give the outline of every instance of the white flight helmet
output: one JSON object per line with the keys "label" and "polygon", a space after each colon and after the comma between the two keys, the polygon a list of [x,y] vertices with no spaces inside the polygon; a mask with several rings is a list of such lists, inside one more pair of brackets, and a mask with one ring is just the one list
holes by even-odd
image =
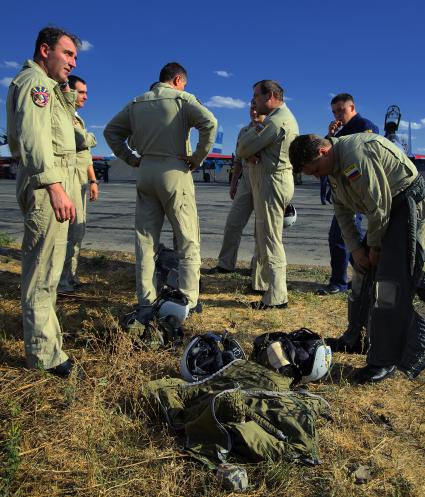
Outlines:
{"label": "white flight helmet", "polygon": [[290,333],[278,332],[266,333],[257,337],[254,341],[254,346],[251,355],[251,359],[285,375],[293,377],[293,385],[299,383],[304,384],[312,381],[316,381],[324,377],[329,371],[331,363],[331,350],[329,346],[325,345],[324,340],[316,333],[306,328],[301,328]]}
{"label": "white flight helmet", "polygon": [[297,366],[301,374],[300,383],[305,384],[312,381],[316,381],[324,377],[329,372],[332,356],[330,347],[326,345],[323,339],[316,333],[306,328],[302,328],[288,334],[288,338],[296,350],[293,358],[294,362]]}
{"label": "white flight helmet", "polygon": [[284,227],[287,228],[291,226],[296,223],[297,217],[297,213],[295,208],[293,204],[288,204],[285,210],[284,217]]}
{"label": "white flight helmet", "polygon": [[332,357],[331,348],[325,344],[321,339],[315,346],[312,355],[313,360],[310,362],[311,366],[307,367],[310,371],[307,374],[305,371],[301,378],[300,383],[303,384],[319,380],[328,374],[330,368],[331,362]]}
{"label": "white flight helmet", "polygon": [[172,316],[176,321],[179,327],[184,321],[187,317],[189,313],[189,305],[187,304],[185,305],[174,301],[166,300],[160,306],[157,312],[158,319],[166,319]]}
{"label": "white flight helmet", "polygon": [[190,310],[186,296],[179,291],[170,287],[164,286],[152,307],[154,316],[161,321],[167,320],[168,321],[173,321],[175,327],[179,327],[184,322],[188,315]]}

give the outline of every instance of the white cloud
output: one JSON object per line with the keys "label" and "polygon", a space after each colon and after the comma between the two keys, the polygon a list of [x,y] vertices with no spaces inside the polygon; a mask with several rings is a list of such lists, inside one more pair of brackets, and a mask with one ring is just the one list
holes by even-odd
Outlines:
{"label": "white cloud", "polygon": [[327,94],[329,95],[328,96],[332,98],[336,96],[336,94],[331,92]]}
{"label": "white cloud", "polygon": [[213,71],[215,74],[221,77],[227,78],[233,75],[233,74],[225,70],[217,70]]}
{"label": "white cloud", "polygon": [[204,104],[209,107],[223,108],[236,109],[240,109],[244,108],[250,104],[240,99],[235,99],[231,97],[217,96],[213,96]]}
{"label": "white cloud", "polygon": [[[421,123],[419,123],[412,121],[410,122],[412,131],[413,130],[417,130],[422,128],[425,123],[425,119],[421,120]],[[409,125],[409,122],[407,121],[401,120],[399,126],[402,129],[408,129]]]}
{"label": "white cloud", "polygon": [[106,124],[102,125],[91,125],[90,128],[95,129],[104,129],[106,126]]}
{"label": "white cloud", "polygon": [[20,68],[20,64],[18,62],[14,61],[4,61],[3,65],[5,66],[3,67],[14,68]]}
{"label": "white cloud", "polygon": [[92,49],[93,47],[93,46],[90,42],[86,40],[82,40],[80,50],[83,51],[88,51]]}
{"label": "white cloud", "polygon": [[7,87],[9,87],[10,83],[12,82],[13,78],[9,77],[5,77],[0,80],[0,85]]}

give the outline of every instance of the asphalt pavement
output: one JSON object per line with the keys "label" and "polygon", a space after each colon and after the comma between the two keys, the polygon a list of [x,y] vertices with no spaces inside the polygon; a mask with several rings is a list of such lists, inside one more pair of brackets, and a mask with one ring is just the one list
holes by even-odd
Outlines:
{"label": "asphalt pavement", "polygon": [[[88,222],[83,248],[131,252],[134,250],[134,218],[136,195],[135,182],[112,182],[100,184],[99,201],[89,203],[87,216]],[[332,205],[321,206],[319,194],[319,182],[314,178],[306,177],[302,185],[296,186],[293,202],[297,210],[298,218],[296,224],[284,231],[283,237],[288,263],[293,264],[329,265],[328,232],[333,212]],[[216,183],[195,183],[197,201],[201,232],[201,258],[217,258],[220,250],[226,217],[231,205],[228,185]],[[23,232],[23,224],[21,215],[15,196],[15,180],[0,180],[0,233],[4,233],[21,242]],[[254,248],[254,214],[250,220],[243,233],[238,259],[250,261]],[[172,247],[172,231],[169,223],[165,220],[161,240],[167,246]]]}

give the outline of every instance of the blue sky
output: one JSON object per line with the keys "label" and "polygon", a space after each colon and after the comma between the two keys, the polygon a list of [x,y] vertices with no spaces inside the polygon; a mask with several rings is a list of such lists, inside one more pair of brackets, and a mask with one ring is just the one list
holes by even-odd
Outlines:
{"label": "blue sky", "polygon": [[39,30],[46,25],[58,25],[78,35],[84,42],[84,51],[79,52],[78,65],[74,72],[88,82],[89,99],[81,113],[89,129],[96,133],[99,144],[93,153],[109,155],[110,151],[103,139],[102,129],[112,116],[135,96],[144,92],[158,77],[159,71],[166,62],[176,60],[187,68],[189,75],[188,91],[196,95],[215,114],[224,130],[224,153],[231,153],[234,149],[237,134],[241,126],[247,123],[252,82],[262,79],[277,79],[285,89],[288,105],[296,116],[302,133],[313,132],[324,135],[331,117],[329,101],[339,91],[354,94],[358,112],[376,123],[382,132],[385,111],[389,105],[399,104],[402,114],[401,133],[406,133],[407,121],[412,121],[413,152],[425,154],[425,91],[424,36],[425,4],[417,1],[358,1],[348,6],[348,2],[311,2],[306,0],[273,2],[219,0],[209,3],[189,0],[185,2],[133,2],[122,0],[109,7],[103,2],[75,2],[73,9],[71,2],[46,4],[42,7],[27,1],[7,2],[1,13],[0,48],[0,128],[6,125],[5,104],[8,84],[23,62],[32,56],[35,39]]}

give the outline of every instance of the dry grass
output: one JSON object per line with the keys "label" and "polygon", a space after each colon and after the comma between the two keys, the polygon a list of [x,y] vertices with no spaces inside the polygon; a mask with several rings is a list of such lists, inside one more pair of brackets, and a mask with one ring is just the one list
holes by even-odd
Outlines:
{"label": "dry grass", "polygon": [[[189,458],[182,450],[182,440],[171,436],[159,417],[155,422],[148,419],[140,399],[148,380],[166,375],[177,376],[178,352],[145,352],[134,349],[132,339],[120,330],[118,319],[134,302],[134,258],[128,254],[83,252],[80,277],[85,284],[79,298],[58,300],[58,312],[66,337],[66,349],[77,361],[81,371],[65,381],[39,371],[24,369],[22,334],[19,301],[20,251],[13,245],[0,251],[0,355],[0,496],[32,496],[43,497],[66,496],[212,496],[227,495],[217,485],[212,473]],[[424,375],[412,383],[398,372],[395,378],[374,386],[359,387],[350,385],[351,370],[364,362],[362,357],[337,354],[331,377],[324,383],[310,386],[311,390],[324,396],[332,406],[333,422],[321,422],[319,428],[322,464],[314,469],[286,463],[253,465],[247,467],[251,486],[246,495],[256,496],[331,497],[425,497],[425,396]],[[189,318],[186,328],[188,338],[194,332],[232,330],[248,352],[254,336],[267,330],[292,330],[304,325],[326,336],[337,336],[346,324],[345,296],[318,297],[312,292],[328,278],[324,268],[290,267],[288,277],[290,288],[290,308],[284,311],[253,312],[247,304],[258,297],[249,294],[248,270],[245,266],[237,275],[203,276],[204,313]],[[371,468],[372,479],[364,485],[356,485],[351,472],[358,463]],[[205,268],[215,261],[204,261]]]}

